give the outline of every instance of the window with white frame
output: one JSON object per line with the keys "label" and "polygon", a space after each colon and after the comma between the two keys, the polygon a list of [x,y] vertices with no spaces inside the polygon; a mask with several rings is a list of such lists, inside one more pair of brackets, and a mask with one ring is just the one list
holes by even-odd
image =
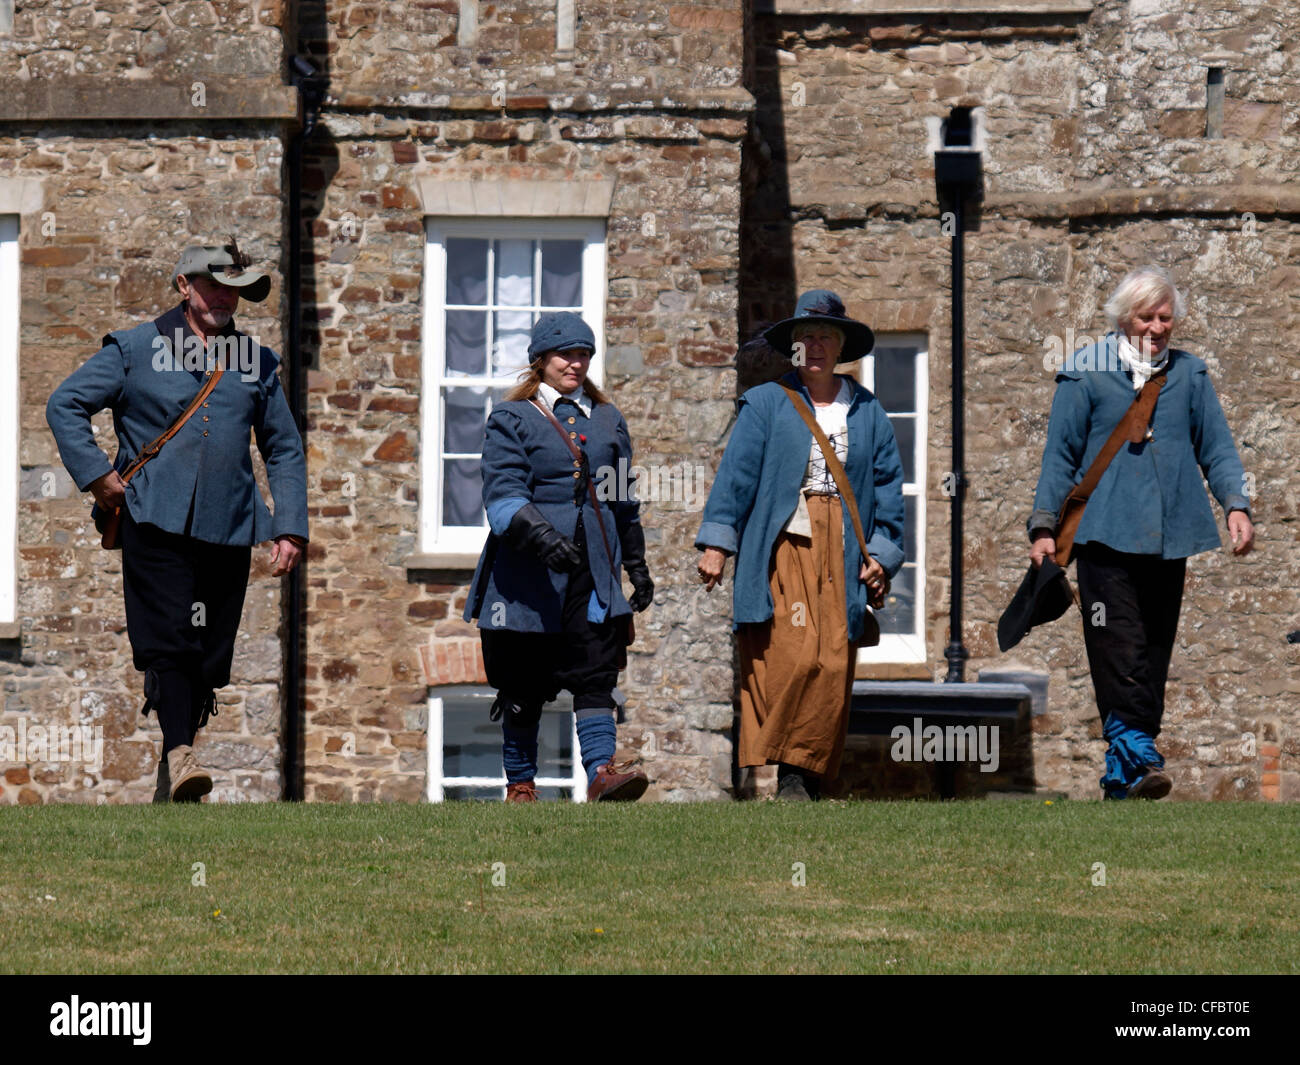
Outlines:
{"label": "window with white frame", "polygon": [[[502,763],[502,724],[489,718],[496,692],[481,686],[460,685],[431,689],[428,706],[429,726],[427,736],[428,770],[427,797],[432,803],[453,800],[501,801],[505,796],[507,785]],[[564,693],[543,709],[538,736],[538,773],[535,781],[539,799],[586,801],[587,776],[577,754],[579,748],[570,694]]]}
{"label": "window with white frame", "polygon": [[927,661],[924,622],[925,584],[925,547],[928,385],[928,341],[922,334],[877,334],[873,353],[861,361],[861,381],[879,400],[893,427],[903,468],[905,562],[893,580],[885,609],[877,613],[881,631],[880,645],[860,650],[859,660],[865,663],[923,663]]}
{"label": "window with white frame", "polygon": [[577,311],[592,328],[598,342],[589,373],[595,384],[601,380],[605,283],[605,227],[603,219],[427,218],[426,225],[423,391],[421,422],[421,554],[454,556],[477,555],[486,539],[487,525],[482,499],[480,464],[486,418],[527,367],[530,330],[541,313],[562,310]]}
{"label": "window with white frame", "polygon": [[0,215],[0,623],[13,623],[17,615],[17,542],[19,416],[18,405],[20,392],[18,354],[20,297],[19,278],[18,215]]}

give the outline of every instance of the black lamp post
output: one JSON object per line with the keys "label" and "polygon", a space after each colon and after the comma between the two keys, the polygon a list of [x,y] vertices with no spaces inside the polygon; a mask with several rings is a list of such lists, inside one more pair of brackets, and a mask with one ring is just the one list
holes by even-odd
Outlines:
{"label": "black lamp post", "polygon": [[963,506],[966,483],[964,464],[964,230],[967,205],[978,199],[982,184],[981,152],[975,147],[971,108],[956,107],[942,125],[941,145],[935,152],[935,174],[942,229],[952,236],[951,266],[952,312],[952,394],[951,551],[950,641],[944,652],[949,666],[945,682],[962,682],[968,653],[962,640],[963,548]]}

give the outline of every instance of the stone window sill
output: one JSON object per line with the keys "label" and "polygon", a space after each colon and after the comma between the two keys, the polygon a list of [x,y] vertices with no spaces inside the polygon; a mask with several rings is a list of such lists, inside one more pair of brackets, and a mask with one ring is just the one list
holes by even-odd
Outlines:
{"label": "stone window sill", "polygon": [[462,570],[471,573],[476,569],[481,552],[468,552],[442,551],[444,552],[421,553],[408,556],[404,564],[407,571],[450,570]]}

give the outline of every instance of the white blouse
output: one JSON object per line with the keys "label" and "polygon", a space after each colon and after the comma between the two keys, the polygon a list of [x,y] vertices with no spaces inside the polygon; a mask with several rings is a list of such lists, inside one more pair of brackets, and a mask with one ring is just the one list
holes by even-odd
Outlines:
{"label": "white blouse", "polygon": [[[811,539],[811,524],[806,501],[806,495],[838,495],[838,489],[825,461],[820,445],[814,436],[812,443],[796,509],[784,528],[785,532]],[[814,406],[813,410],[819,427],[827,437],[841,465],[846,464],[848,451],[848,436],[847,417],[852,398],[852,389],[848,381],[841,381],[840,389],[832,403],[825,407]]]}

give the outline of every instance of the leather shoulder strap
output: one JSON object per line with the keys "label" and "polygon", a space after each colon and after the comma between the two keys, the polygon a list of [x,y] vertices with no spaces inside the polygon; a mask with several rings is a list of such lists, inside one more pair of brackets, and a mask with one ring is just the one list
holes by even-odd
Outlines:
{"label": "leather shoulder strap", "polygon": [[1126,442],[1139,443],[1148,438],[1148,433],[1159,392],[1166,378],[1166,372],[1162,371],[1146,382],[1133,403],[1115,428],[1079,483],[1069,494],[1069,498],[1084,500],[1089,498],[1120,448]]}
{"label": "leather shoulder strap", "polygon": [[585,453],[575,445],[551,410],[545,404],[534,396],[530,401],[547,419],[565,443],[574,459],[583,463],[582,471],[586,479],[589,499],[596,516],[602,541],[612,572],[616,569],[601,510],[587,464]]}
{"label": "leather shoulder strap", "polygon": [[835,453],[834,448],[817,422],[814,414],[796,391],[781,382],[780,386],[786,394],[794,408],[811,431],[821,450],[827,466],[841,495],[847,504],[864,563],[870,558],[855,497],[844,468]]}

